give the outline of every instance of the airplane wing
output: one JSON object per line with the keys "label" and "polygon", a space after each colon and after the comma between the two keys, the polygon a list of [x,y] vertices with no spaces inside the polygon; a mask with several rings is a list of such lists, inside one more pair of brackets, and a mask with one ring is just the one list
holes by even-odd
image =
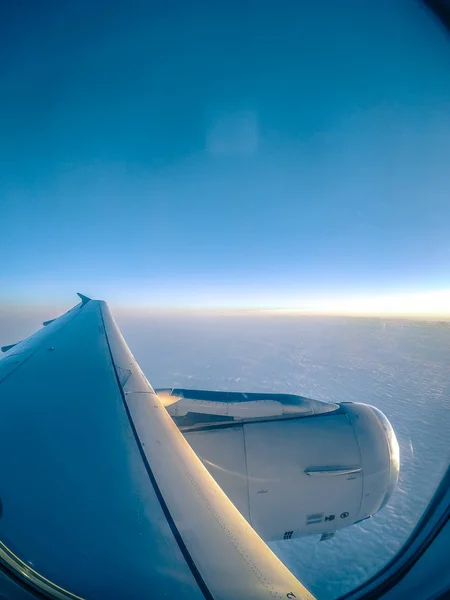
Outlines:
{"label": "airplane wing", "polygon": [[82,301],[64,315],[49,322],[33,336],[6,349],[0,363],[0,592],[15,590],[9,597],[116,599],[162,598],[224,600],[233,599],[312,599],[311,595],[264,543],[217,484],[178,429],[137,364],[112,317],[106,303],[80,296]]}

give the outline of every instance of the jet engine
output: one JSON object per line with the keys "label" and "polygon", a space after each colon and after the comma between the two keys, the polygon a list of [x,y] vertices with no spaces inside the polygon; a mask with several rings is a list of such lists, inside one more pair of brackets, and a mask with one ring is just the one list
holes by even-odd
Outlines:
{"label": "jet engine", "polygon": [[393,428],[384,414],[375,407],[357,403],[327,403],[292,395],[268,394],[250,394],[175,389],[157,391],[175,422],[211,474],[235,505],[263,539],[269,541],[321,534],[325,540],[337,530],[369,518],[386,505],[397,484],[399,473],[399,447]]}

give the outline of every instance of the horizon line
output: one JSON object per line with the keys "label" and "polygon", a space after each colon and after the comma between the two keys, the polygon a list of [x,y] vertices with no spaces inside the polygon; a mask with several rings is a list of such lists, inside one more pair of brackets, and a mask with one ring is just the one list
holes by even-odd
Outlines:
{"label": "horizon line", "polygon": [[[189,303],[184,305],[176,305],[159,299],[151,305],[141,298],[135,303],[113,295],[109,303],[114,313],[131,315],[146,314],[153,312],[174,314],[179,313],[202,314],[263,314],[291,316],[325,316],[391,318],[434,320],[450,320],[450,289],[431,291],[364,296],[358,295],[331,298],[303,298],[303,302],[298,302],[293,298],[287,298],[281,303],[279,299],[267,298],[266,302],[252,302],[250,298],[238,298],[235,303],[226,303],[210,298],[209,305],[193,300]],[[19,302],[6,301],[0,302],[0,313],[19,312],[33,314],[40,312],[65,312],[75,304],[65,304],[59,296],[56,302],[45,301],[41,298],[31,303],[22,298]],[[102,299],[92,295],[93,299]]]}

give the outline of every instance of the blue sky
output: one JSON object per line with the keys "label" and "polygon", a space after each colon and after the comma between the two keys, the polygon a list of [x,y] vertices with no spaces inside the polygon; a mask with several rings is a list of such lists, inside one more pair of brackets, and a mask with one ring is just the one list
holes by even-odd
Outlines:
{"label": "blue sky", "polygon": [[73,301],[75,290],[123,306],[304,307],[326,299],[450,290],[450,41],[442,27],[415,1],[326,0],[294,2],[132,2],[48,2],[11,4],[0,21],[0,303],[27,305]]}

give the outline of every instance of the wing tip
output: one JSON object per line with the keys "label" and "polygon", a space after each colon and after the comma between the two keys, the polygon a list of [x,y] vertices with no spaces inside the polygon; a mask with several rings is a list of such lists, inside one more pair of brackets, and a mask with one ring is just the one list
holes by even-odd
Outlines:
{"label": "wing tip", "polygon": [[83,306],[89,302],[92,299],[82,294],[77,292],[77,294],[81,300]]}

